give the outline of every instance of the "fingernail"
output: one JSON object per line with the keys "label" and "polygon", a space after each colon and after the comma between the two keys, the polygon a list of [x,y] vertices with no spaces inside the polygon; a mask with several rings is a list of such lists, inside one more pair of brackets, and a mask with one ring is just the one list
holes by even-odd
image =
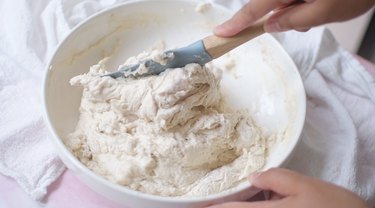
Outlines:
{"label": "fingernail", "polygon": [[221,32],[222,31],[222,27],[224,26],[221,25],[217,25],[213,30],[214,33],[217,34]]}
{"label": "fingernail", "polygon": [[271,22],[269,26],[270,26],[269,29],[271,29],[267,32],[279,32],[286,31],[286,29],[281,26],[279,22],[275,21],[274,21],[272,22]]}
{"label": "fingernail", "polygon": [[217,26],[213,29],[213,33],[218,36],[224,37],[228,37],[234,35],[233,30],[234,29],[229,27],[225,24],[222,24]]}
{"label": "fingernail", "polygon": [[261,172],[255,172],[251,174],[250,173],[249,180],[251,184],[256,178],[258,178],[261,174]]}
{"label": "fingernail", "polygon": [[303,0],[307,3],[311,3],[315,1],[316,0]]}

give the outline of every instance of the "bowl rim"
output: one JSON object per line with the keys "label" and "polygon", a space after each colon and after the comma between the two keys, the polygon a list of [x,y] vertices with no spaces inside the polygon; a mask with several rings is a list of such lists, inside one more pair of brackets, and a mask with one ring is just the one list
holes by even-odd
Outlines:
{"label": "bowl rim", "polygon": [[[95,181],[101,185],[114,190],[120,193],[153,201],[169,202],[176,203],[194,203],[215,200],[238,193],[250,188],[253,188],[250,183],[244,183],[234,188],[217,193],[205,196],[193,197],[175,197],[161,196],[140,192],[112,182],[97,174],[91,170],[78,160],[68,149],[58,135],[50,119],[47,96],[48,98],[48,81],[53,65],[52,65],[60,49],[70,38],[74,36],[76,32],[87,24],[102,16],[106,15],[114,11],[133,4],[140,4],[150,2],[155,2],[155,0],[129,0],[107,8],[90,16],[75,26],[71,30],[62,40],[57,46],[48,60],[45,71],[42,88],[43,110],[43,116],[50,133],[52,133],[52,138],[55,148],[58,148],[59,158],[65,163],[60,154],[63,154],[77,170],[71,170],[77,175],[78,171],[88,177],[91,181]],[[287,151],[287,156],[291,156],[296,147],[299,143],[306,115],[306,96],[301,77],[299,75],[298,84],[303,87],[301,99],[303,105],[301,106],[303,114],[298,127],[298,138],[293,141]],[[298,70],[295,64],[289,55],[281,45],[271,35],[270,39],[277,48],[285,54],[286,61],[290,62],[294,70],[298,72]],[[156,0],[160,2],[175,2],[195,4],[200,3],[192,0]],[[211,2],[209,3],[219,8],[226,12],[233,14],[233,11],[221,5]],[[78,177],[80,181],[87,185],[96,192],[86,181]],[[281,166],[285,162],[286,158],[277,166]]]}

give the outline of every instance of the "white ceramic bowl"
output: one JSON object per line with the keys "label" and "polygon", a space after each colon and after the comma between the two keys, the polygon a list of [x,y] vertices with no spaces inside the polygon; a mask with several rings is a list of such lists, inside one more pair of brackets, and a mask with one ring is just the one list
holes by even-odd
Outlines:
{"label": "white ceramic bowl", "polygon": [[[229,10],[217,5],[213,5],[206,11],[201,13],[196,11],[197,2],[185,0],[151,0],[147,1],[129,1],[123,4],[97,14],[76,27],[71,33],[59,46],[49,62],[45,78],[44,89],[45,114],[46,120],[53,135],[52,139],[59,155],[68,168],[72,170],[82,181],[94,190],[111,199],[125,205],[137,207],[169,208],[176,207],[199,207],[231,200],[245,200],[254,194],[255,190],[246,182],[231,190],[209,196],[192,198],[175,198],[154,196],[134,191],[127,188],[110,182],[91,171],[78,161],[63,144],[62,139],[74,130],[79,117],[79,107],[82,90],[69,85],[69,81],[72,77],[87,72],[90,66],[95,64],[104,57],[110,56],[109,65],[115,69],[128,57],[148,49],[157,42],[164,40],[167,48],[180,47],[211,34],[212,27],[233,15]],[[258,123],[262,125],[266,133],[272,133],[283,132],[283,139],[270,153],[265,169],[272,167],[281,167],[287,162],[296,146],[304,123],[306,102],[304,89],[298,72],[293,62],[278,43],[269,35],[265,34],[234,50],[231,57],[236,61],[236,71],[224,73],[222,83],[222,91],[231,104],[238,107],[246,107]],[[226,62],[224,57],[216,62]]]}

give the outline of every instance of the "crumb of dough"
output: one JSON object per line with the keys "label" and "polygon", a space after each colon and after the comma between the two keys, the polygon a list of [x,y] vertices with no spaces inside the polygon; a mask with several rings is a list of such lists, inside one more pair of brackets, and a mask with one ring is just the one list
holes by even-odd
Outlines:
{"label": "crumb of dough", "polygon": [[205,12],[213,6],[209,3],[207,2],[200,2],[200,4],[199,2],[195,8],[195,11],[200,13],[204,13]]}

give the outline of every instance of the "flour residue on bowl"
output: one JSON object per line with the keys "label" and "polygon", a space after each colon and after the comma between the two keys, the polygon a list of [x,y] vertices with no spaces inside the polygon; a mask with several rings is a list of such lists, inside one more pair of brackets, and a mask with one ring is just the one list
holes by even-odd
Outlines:
{"label": "flour residue on bowl", "polygon": [[71,78],[71,85],[83,87],[83,93],[80,108],[80,117],[76,130],[65,139],[65,144],[78,159],[91,170],[113,182],[146,193],[163,196],[204,196],[220,192],[232,188],[245,181],[249,174],[262,168],[265,164],[269,150],[274,142],[274,136],[265,136],[246,110],[231,109],[220,94],[220,74],[213,64],[202,67],[197,64],[190,64],[182,68],[170,69],[157,76],[150,76],[137,79],[131,78],[122,78],[100,77],[107,72],[102,64],[91,66],[89,73]]}
{"label": "flour residue on bowl", "polygon": [[200,4],[199,2],[195,8],[195,11],[201,13],[203,13],[210,9],[212,6],[209,2],[200,2]]}

